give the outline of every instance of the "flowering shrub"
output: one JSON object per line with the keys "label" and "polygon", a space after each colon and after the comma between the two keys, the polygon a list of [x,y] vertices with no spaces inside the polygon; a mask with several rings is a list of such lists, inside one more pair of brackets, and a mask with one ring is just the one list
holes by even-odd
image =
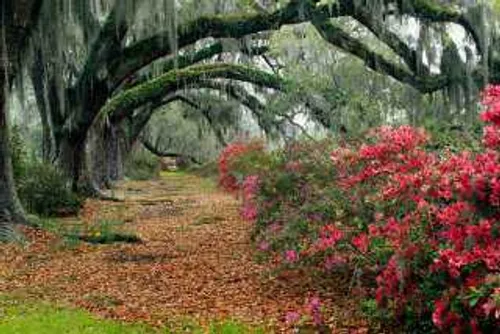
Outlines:
{"label": "flowering shrub", "polygon": [[281,150],[267,153],[253,147],[241,147],[241,143],[226,149],[219,160],[219,169],[221,173],[221,184],[228,190],[242,195],[242,215],[246,220],[255,221],[254,237],[261,254],[286,265],[300,265],[303,258],[309,263],[316,262],[322,266],[327,265],[320,256],[313,258],[305,255],[306,245],[316,242],[318,234],[325,234],[333,228],[335,222],[344,215],[347,202],[339,190],[331,186],[335,181],[335,170],[327,155],[334,148],[329,140],[315,143],[309,142],[294,143]]}
{"label": "flowering shrub", "polygon": [[251,174],[252,164],[247,164],[247,162],[264,155],[264,147],[262,142],[258,141],[253,141],[249,142],[235,142],[228,145],[220,154],[218,163],[219,177],[219,185],[225,190],[232,193],[237,193],[241,188],[245,177]]}
{"label": "flowering shrub", "polygon": [[[251,174],[247,173],[238,186],[244,188],[244,203],[252,202],[252,210],[247,209],[246,218],[255,220],[255,236],[259,250],[282,263],[293,264],[321,265],[325,270],[332,270],[355,261],[376,275],[374,296],[379,307],[408,323],[412,318],[424,323],[426,319],[439,331],[492,333],[500,324],[500,87],[487,87],[482,100],[487,110],[480,117],[487,124],[484,129],[483,148],[477,152],[461,151],[457,153],[429,150],[429,137],[424,130],[408,126],[394,127],[382,127],[372,130],[361,143],[353,143],[331,150],[331,143],[313,144],[299,143],[272,154],[272,168],[255,168]],[[325,158],[328,149],[331,153],[329,163]]]}
{"label": "flowering shrub", "polygon": [[332,160],[339,173],[338,184],[351,199],[354,211],[373,211],[373,219],[368,219],[361,230],[346,237],[346,241],[354,245],[366,258],[367,262],[376,263],[378,268],[376,298],[378,305],[392,310],[396,316],[412,314],[421,317],[432,314],[431,318],[434,325],[441,330],[452,328],[457,331],[488,332],[500,326],[500,210],[500,154],[490,149],[498,148],[500,133],[500,89],[491,86],[485,93],[484,103],[488,108],[481,118],[489,124],[485,129],[484,143],[486,147],[485,151],[475,154],[464,152],[439,156],[423,149],[428,139],[424,131],[406,126],[397,128],[383,127],[371,132],[371,142],[354,148],[337,150],[332,153]]}

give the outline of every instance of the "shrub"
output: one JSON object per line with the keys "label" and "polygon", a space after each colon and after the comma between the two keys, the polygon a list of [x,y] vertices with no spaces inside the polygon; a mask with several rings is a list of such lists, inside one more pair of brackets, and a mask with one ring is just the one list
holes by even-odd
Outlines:
{"label": "shrub", "polygon": [[28,212],[38,214],[42,216],[56,216],[76,214],[81,206],[81,201],[78,196],[71,191],[67,178],[53,166],[37,162],[26,164],[24,175],[17,182],[18,194],[22,203]]}
{"label": "shrub", "polygon": [[13,126],[10,137],[10,145],[14,178],[15,178],[18,195],[22,204],[29,213],[36,214],[43,216],[54,216],[76,214],[81,206],[81,200],[76,195],[71,192],[68,179],[63,175],[53,166],[37,161],[30,162],[27,157],[26,147],[22,139],[20,128]]}
{"label": "shrub", "polygon": [[243,173],[244,177],[234,177],[244,169],[234,170],[248,150],[240,147],[233,150],[239,154],[228,154],[230,163],[221,159],[229,185],[243,193],[243,207],[248,217],[255,222],[259,248],[286,263],[316,264],[323,263],[327,270],[354,261],[376,275],[375,301],[379,308],[418,330],[432,326],[440,331],[469,332],[492,332],[500,326],[500,131],[500,87],[487,87],[483,102],[487,109],[481,117],[488,124],[484,129],[483,148],[474,153],[465,150],[454,153],[444,150],[432,151],[426,131],[407,126],[378,128],[368,133],[365,139],[333,150],[330,164],[324,164],[325,150],[316,151],[310,147],[288,149],[272,154],[272,164]]}
{"label": "shrub", "polygon": [[219,181],[219,185],[228,192],[238,192],[241,188],[242,183],[244,178],[260,170],[264,165],[260,160],[266,160],[267,156],[264,150],[263,142],[256,140],[248,142],[235,142],[228,145],[221,153],[218,161]]}
{"label": "shrub", "polygon": [[280,150],[272,152],[264,152],[262,146],[250,145],[244,148],[241,142],[235,148],[229,147],[221,156],[219,162],[222,184],[228,190],[238,193],[243,198],[242,213],[243,218],[255,222],[254,239],[263,255],[280,254],[284,262],[297,262],[300,247],[315,240],[323,227],[342,219],[346,211],[347,203],[338,189],[331,186],[335,179],[335,170],[327,156],[334,146],[331,141],[325,140],[318,142],[295,142]]}
{"label": "shrub", "polygon": [[488,148],[476,154],[468,152],[436,154],[423,149],[428,139],[424,131],[406,126],[397,128],[383,127],[372,132],[369,143],[357,147],[334,151],[332,158],[339,173],[338,185],[343,189],[357,212],[373,211],[372,219],[367,215],[361,230],[350,234],[346,233],[340,239],[356,247],[368,264],[376,264],[377,278],[376,302],[379,306],[392,311],[394,316],[408,319],[428,319],[440,330],[490,332],[500,325],[500,227],[499,220],[500,188],[497,184],[500,174],[500,154],[490,149],[498,147],[499,109],[496,102],[500,97],[500,89],[489,88],[485,96],[485,103],[489,108],[481,118],[492,124],[485,127],[484,143]]}

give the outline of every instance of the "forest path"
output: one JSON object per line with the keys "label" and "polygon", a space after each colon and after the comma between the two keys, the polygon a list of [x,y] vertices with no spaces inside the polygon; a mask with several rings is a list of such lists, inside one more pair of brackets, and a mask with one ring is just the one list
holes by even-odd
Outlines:
{"label": "forest path", "polygon": [[[250,240],[251,224],[240,219],[237,200],[219,190],[207,179],[183,173],[164,173],[160,180],[123,182],[116,188],[116,195],[125,198],[124,203],[88,200],[79,218],[88,232],[108,221],[122,222],[120,229],[141,237],[142,243],[94,245],[83,243],[68,246],[67,242],[63,245],[54,235],[38,231],[28,231],[28,236],[33,242],[23,249],[12,246],[1,246],[0,255],[0,292],[18,292],[45,299],[77,305],[105,317],[132,321],[139,320],[158,325],[190,319],[202,324],[212,320],[233,318],[244,322],[280,328],[286,312],[302,308],[309,290],[318,285],[314,278],[291,273],[275,277],[264,264],[258,264]],[[327,296],[331,303],[331,319],[337,328],[359,327],[361,320],[352,314],[356,302],[341,292]],[[73,218],[62,221],[69,226],[75,222]]]}

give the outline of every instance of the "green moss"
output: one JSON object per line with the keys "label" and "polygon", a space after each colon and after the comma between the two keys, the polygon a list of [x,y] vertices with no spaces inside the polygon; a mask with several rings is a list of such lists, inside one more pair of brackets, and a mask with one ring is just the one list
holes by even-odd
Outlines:
{"label": "green moss", "polygon": [[460,12],[455,10],[450,7],[442,5],[438,3],[434,0],[413,0],[408,4],[414,11],[416,13],[423,16],[437,20],[444,20],[452,18],[457,18],[461,16]]}
{"label": "green moss", "polygon": [[256,69],[247,66],[228,64],[208,64],[204,65],[196,65],[183,69],[170,71],[156,78],[127,90],[117,95],[106,104],[101,111],[101,116],[105,116],[120,119],[143,104],[161,99],[165,95],[191,83],[201,79],[224,78],[249,82],[258,85],[277,89],[282,88],[284,84],[284,80],[275,75]]}

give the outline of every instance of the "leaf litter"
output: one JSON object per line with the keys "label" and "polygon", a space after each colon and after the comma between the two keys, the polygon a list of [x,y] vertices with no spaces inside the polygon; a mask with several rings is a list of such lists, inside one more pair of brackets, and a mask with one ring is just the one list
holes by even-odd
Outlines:
{"label": "leaf litter", "polygon": [[53,247],[60,242],[60,236],[40,229],[23,228],[28,243],[21,245],[0,245],[0,293],[18,293],[55,302],[72,304],[86,309],[102,317],[130,321],[141,321],[160,326],[190,318],[202,324],[229,318],[267,328],[272,332],[294,332],[285,322],[287,312],[301,310],[312,292],[320,295],[324,303],[329,331],[335,333],[364,333],[371,324],[357,312],[359,299],[349,294],[349,277],[319,277],[308,272],[291,270],[275,273],[268,264],[259,263],[250,237],[252,226],[240,218],[237,200],[213,187],[206,187],[206,180],[190,175],[169,175],[160,180],[122,182],[115,191],[125,198],[124,202],[87,201],[78,218],[83,225],[102,219],[120,220],[142,239],[143,243],[98,245],[79,243],[74,247]]}

